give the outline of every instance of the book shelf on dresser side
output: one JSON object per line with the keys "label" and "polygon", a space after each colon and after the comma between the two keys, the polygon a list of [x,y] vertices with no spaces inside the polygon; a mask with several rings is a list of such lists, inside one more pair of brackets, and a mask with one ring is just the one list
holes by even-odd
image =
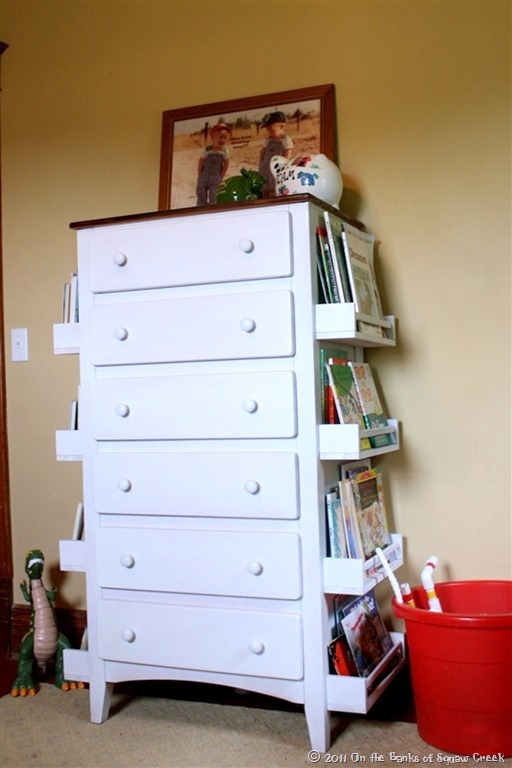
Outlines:
{"label": "book shelf on dresser side", "polygon": [[[317,306],[315,230],[325,206],[307,195],[275,201],[206,210],[151,214],[77,224],[80,284],[80,328],[54,327],[55,354],[80,352],[80,432],[57,434],[57,456],[63,460],[83,460],[85,541],[61,541],[61,568],[86,572],[89,649],[65,651],[66,676],[90,683],[91,721],[106,720],[114,683],[134,679],[186,680],[230,685],[304,704],[311,745],[325,752],[330,744],[330,711],[367,712],[401,667],[379,667],[369,679],[329,675],[327,645],[331,637],[333,594],[363,594],[384,578],[378,567],[369,574],[364,562],[327,558],[323,494],[336,475],[339,463],[385,451],[359,452],[360,433],[349,426],[321,425],[318,386],[319,347],[327,341],[352,345],[355,359],[363,360],[364,348],[381,342],[357,332],[353,305]],[[401,536],[393,535],[393,546],[401,551],[392,568],[402,564]],[[395,633],[393,655],[402,648],[403,638]],[[394,345],[394,331],[381,345]]]}

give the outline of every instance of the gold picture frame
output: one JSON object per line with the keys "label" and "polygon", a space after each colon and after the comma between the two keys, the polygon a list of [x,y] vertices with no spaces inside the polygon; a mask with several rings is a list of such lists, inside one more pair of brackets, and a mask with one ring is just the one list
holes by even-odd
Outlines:
{"label": "gold picture frame", "polygon": [[182,209],[204,204],[198,203],[197,188],[199,161],[205,148],[211,140],[211,129],[222,125],[227,127],[229,162],[227,177],[239,174],[241,169],[257,169],[261,150],[265,139],[264,121],[273,115],[284,115],[286,119],[286,132],[292,144],[292,156],[322,153],[335,162],[335,123],[334,84],[327,84],[257,96],[170,110],[163,112],[158,205],[158,210]]}

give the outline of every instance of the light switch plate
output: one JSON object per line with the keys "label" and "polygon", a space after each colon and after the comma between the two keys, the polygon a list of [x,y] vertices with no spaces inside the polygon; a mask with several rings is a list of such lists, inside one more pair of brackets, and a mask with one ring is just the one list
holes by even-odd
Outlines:
{"label": "light switch plate", "polygon": [[11,329],[12,362],[19,362],[28,361],[28,332],[26,328],[20,328],[16,329]]}

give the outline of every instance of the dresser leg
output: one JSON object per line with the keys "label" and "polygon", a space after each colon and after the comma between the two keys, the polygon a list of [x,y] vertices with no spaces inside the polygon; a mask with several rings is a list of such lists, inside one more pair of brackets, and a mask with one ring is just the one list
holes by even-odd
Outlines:
{"label": "dresser leg", "polygon": [[318,706],[306,706],[305,710],[311,746],[313,750],[324,753],[328,751],[331,743],[331,720],[329,711],[325,710]]}
{"label": "dresser leg", "polygon": [[92,723],[103,723],[108,717],[113,689],[113,683],[97,682],[90,681],[90,718]]}

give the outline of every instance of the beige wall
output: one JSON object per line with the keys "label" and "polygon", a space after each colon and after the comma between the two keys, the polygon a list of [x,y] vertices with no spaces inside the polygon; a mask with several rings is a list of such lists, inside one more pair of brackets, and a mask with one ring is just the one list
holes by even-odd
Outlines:
{"label": "beige wall", "polygon": [[30,361],[7,365],[8,406],[16,601],[25,550],[36,545],[46,551],[49,582],[59,584],[61,603],[83,607],[83,576],[58,573],[58,539],[70,536],[76,503],[81,499],[80,465],[55,462],[54,429],[66,427],[69,401],[76,395],[78,359],[52,356],[52,324],[59,321],[62,285],[75,266],[75,243],[68,222],[157,209],[161,113],[168,109],[332,82],[336,85],[339,162],[347,185],[341,208],[363,220],[380,241],[379,274],[386,310],[399,318],[400,342],[396,350],[376,353],[371,358],[384,389],[388,410],[402,422],[403,450],[381,462],[387,475],[395,525],[406,536],[408,564],[402,575],[415,582],[427,556],[436,553],[441,561],[438,578],[511,578],[510,448],[510,4],[506,2],[271,2],[246,0],[206,2],[104,2],[3,0],[0,38],[10,45],[2,60],[2,144],[5,311],[8,357],[10,328],[28,327]]}

